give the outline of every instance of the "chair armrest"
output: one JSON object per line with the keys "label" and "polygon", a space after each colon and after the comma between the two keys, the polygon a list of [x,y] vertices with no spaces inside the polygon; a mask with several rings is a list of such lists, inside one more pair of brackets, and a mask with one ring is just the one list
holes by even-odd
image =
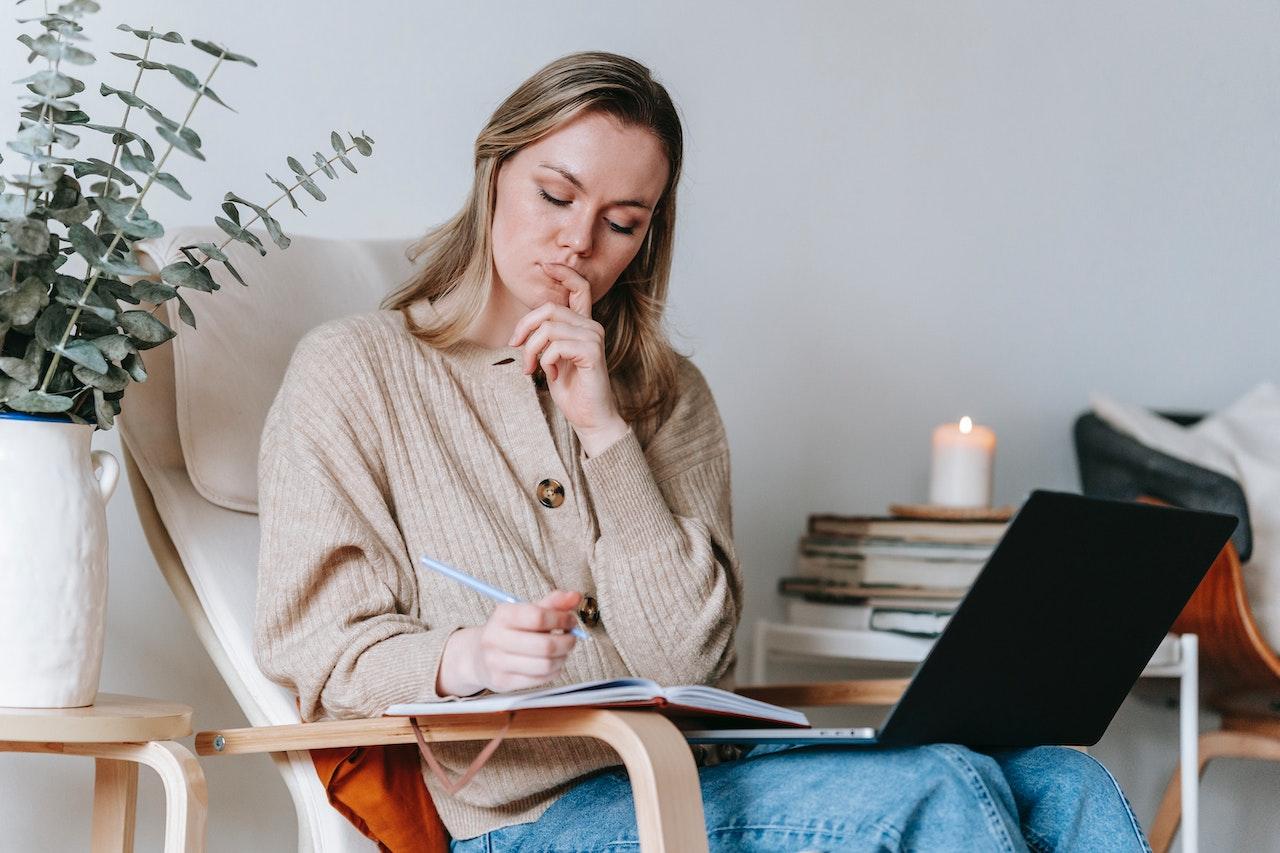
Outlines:
{"label": "chair armrest", "polygon": [[[630,778],[637,815],[641,850],[702,853],[708,850],[698,775],[688,743],[672,721],[653,711],[620,711],[590,708],[516,710],[504,738],[589,737],[605,742],[618,752]],[[416,739],[408,717],[385,717],[371,719],[315,722],[290,725],[204,731],[195,735],[196,752],[201,756],[290,751],[346,746],[413,743]],[[507,712],[418,717],[424,738],[430,742],[489,740],[507,721]]]}
{"label": "chair armrest", "polygon": [[891,705],[897,702],[909,683],[909,679],[867,679],[850,681],[804,684],[788,684],[741,687],[734,691],[745,697],[788,707],[799,706],[866,705]]}

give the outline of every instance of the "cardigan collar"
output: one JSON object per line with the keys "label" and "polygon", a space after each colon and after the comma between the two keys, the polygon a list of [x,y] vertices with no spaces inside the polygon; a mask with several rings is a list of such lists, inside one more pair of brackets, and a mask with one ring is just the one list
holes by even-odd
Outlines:
{"label": "cardigan collar", "polygon": [[[461,368],[474,377],[489,384],[546,384],[538,382],[542,375],[541,368],[537,368],[534,376],[525,375],[522,370],[524,349],[520,347],[505,347],[491,348],[463,339],[446,348],[436,350],[442,357]],[[439,320],[440,315],[428,301],[424,299],[411,305],[408,310],[414,321],[421,325],[428,325]]]}

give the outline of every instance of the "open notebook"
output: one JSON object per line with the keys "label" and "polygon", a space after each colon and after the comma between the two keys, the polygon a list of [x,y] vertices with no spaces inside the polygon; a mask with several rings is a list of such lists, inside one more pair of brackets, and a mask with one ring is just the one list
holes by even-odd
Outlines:
{"label": "open notebook", "polygon": [[802,712],[751,699],[717,688],[699,685],[663,687],[651,680],[639,678],[622,678],[584,682],[553,687],[431,702],[400,703],[389,706],[384,713],[389,716],[419,716],[482,713],[532,708],[574,707],[655,708],[671,717],[747,719],[766,725],[807,727],[811,724]]}

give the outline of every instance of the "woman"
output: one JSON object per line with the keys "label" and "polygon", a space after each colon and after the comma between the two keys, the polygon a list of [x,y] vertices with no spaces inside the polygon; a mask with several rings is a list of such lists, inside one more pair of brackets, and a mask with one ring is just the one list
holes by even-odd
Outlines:
{"label": "woman", "polygon": [[[477,140],[475,184],[463,210],[416,245],[422,271],[375,312],[323,325],[300,342],[264,432],[260,470],[262,537],[257,633],[259,661],[268,676],[298,692],[303,718],[376,716],[391,703],[632,675],[664,682],[730,685],[743,587],[731,535],[729,456],[724,430],[709,388],[696,367],[672,350],[659,328],[671,261],[682,147],[681,124],[668,95],[641,64],[610,53],[582,53],[558,59],[529,79],[499,107]],[[939,745],[890,751],[759,747],[744,754],[696,749],[711,847],[720,850],[878,849],[1137,850],[1147,847],[1132,813],[1110,775],[1092,759],[1072,750],[1046,748],[985,754]],[[635,848],[636,831],[628,784],[613,752],[591,740],[506,740],[470,785],[451,797],[430,774],[425,778],[457,850]],[[498,605],[417,565],[420,553],[459,566],[533,604]],[[433,747],[454,774],[466,768],[482,744],[454,743]],[[568,632],[580,619],[591,639],[580,643]]]}

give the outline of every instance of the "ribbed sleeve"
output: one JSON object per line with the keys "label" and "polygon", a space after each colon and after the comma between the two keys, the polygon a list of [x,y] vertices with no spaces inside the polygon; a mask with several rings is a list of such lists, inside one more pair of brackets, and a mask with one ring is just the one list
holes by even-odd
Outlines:
{"label": "ribbed sleeve", "polygon": [[321,334],[301,343],[265,426],[259,464],[260,544],[256,644],[259,665],[267,676],[297,691],[304,719],[378,716],[390,703],[435,698],[436,675],[443,645],[460,623],[443,620],[429,625],[418,618],[417,584],[407,564],[403,544],[371,471],[367,451],[358,438],[362,425],[350,415],[355,401],[327,380],[336,370]]}
{"label": "ribbed sleeve", "polygon": [[[601,534],[592,551],[591,572],[600,592],[601,616],[618,651],[634,674],[664,683],[696,684],[720,682],[733,664],[733,643],[741,606],[742,586],[739,566],[732,544],[729,454],[717,409],[701,375],[689,364],[691,374],[674,411],[644,451],[631,430],[597,456],[582,461]],[[661,482],[655,479],[654,470],[667,473]]]}

